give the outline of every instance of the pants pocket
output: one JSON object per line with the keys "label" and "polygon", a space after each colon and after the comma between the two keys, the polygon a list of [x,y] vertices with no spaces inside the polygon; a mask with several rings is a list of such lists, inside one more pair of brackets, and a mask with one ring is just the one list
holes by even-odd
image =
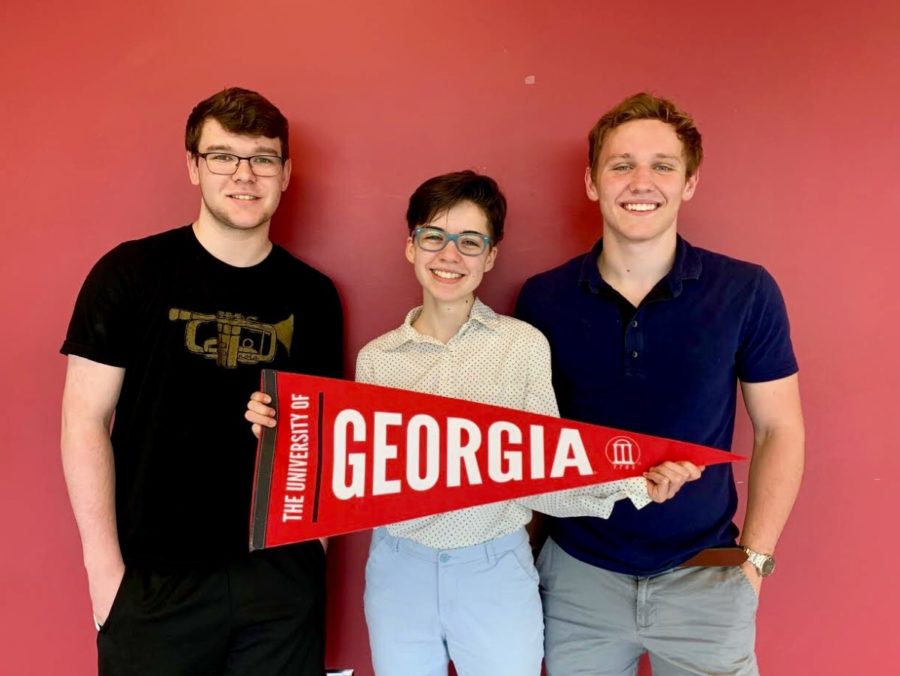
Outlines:
{"label": "pants pocket", "polygon": [[528,578],[536,584],[539,582],[539,576],[535,566],[532,552],[529,543],[527,541],[506,554],[515,558],[518,569],[522,571]]}
{"label": "pants pocket", "polygon": [[121,607],[126,604],[126,586],[132,576],[132,568],[127,565],[106,619],[104,623],[99,628],[98,633],[105,633],[109,631],[110,625],[114,623],[121,611]]}

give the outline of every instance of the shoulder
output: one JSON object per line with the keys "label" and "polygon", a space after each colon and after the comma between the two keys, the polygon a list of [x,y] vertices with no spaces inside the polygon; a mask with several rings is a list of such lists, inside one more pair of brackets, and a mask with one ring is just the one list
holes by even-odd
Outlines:
{"label": "shoulder", "polygon": [[761,265],[702,249],[695,249],[703,265],[700,279],[705,281],[700,288],[704,289],[706,306],[720,327],[729,326],[735,327],[734,336],[736,340],[735,373],[741,382],[761,382],[781,379],[796,372],[798,368],[790,337],[790,324],[783,296],[773,276]]}
{"label": "shoulder", "polygon": [[105,253],[93,266],[84,285],[97,291],[107,287],[138,284],[154,275],[171,275],[173,263],[180,258],[180,252],[188,250],[189,242],[186,236],[189,226],[185,226],[146,237],[121,243]]}
{"label": "shoulder", "polygon": [[264,269],[272,288],[284,297],[291,298],[297,301],[302,301],[309,311],[327,312],[331,316],[341,316],[343,311],[339,293],[332,279],[322,272],[298,258],[279,245],[274,245]]}
{"label": "shoulder", "polygon": [[703,273],[713,272],[720,273],[752,279],[765,270],[761,265],[702,248],[698,247],[691,248],[701,262]]}
{"label": "shoulder", "polygon": [[390,370],[400,364],[405,363],[406,357],[403,350],[397,350],[406,340],[403,335],[402,327],[388,332],[370,341],[358,352],[356,360],[356,382],[378,383],[379,379],[375,377],[375,373],[381,373],[383,379],[383,373],[386,369]]}
{"label": "shoulder", "polygon": [[394,349],[405,340],[402,326],[385,333],[371,340],[362,347],[358,354],[358,359],[369,359]]}
{"label": "shoulder", "polygon": [[781,295],[775,278],[760,264],[739,259],[719,253],[700,248],[693,249],[701,268],[700,277],[701,287],[725,303],[751,303],[758,300]]}
{"label": "shoulder", "polygon": [[767,270],[760,264],[736,258],[720,253],[697,247],[692,247],[693,252],[701,264],[701,275],[712,281],[731,280],[753,284],[770,281],[774,284],[774,280]]}
{"label": "shoulder", "polygon": [[131,264],[138,263],[156,255],[164,255],[178,249],[186,248],[189,242],[188,238],[190,226],[184,226],[148,236],[120,243],[101,257],[100,262],[111,263]]}
{"label": "shoulder", "polygon": [[325,274],[294,255],[278,244],[274,244],[271,256],[271,262],[278,274],[292,277],[296,281],[307,285],[329,289],[335,289],[334,282]]}
{"label": "shoulder", "polygon": [[515,312],[516,316],[540,325],[548,317],[555,314],[561,307],[579,291],[579,281],[582,277],[586,262],[591,253],[586,252],[569,260],[561,265],[528,278],[523,285],[517,298]]}
{"label": "shoulder", "polygon": [[548,331],[552,325],[562,322],[568,324],[567,317],[572,315],[572,304],[578,301],[583,292],[582,282],[591,252],[586,252],[569,260],[561,265],[533,276],[526,280],[518,295],[514,312],[516,316],[536,326],[543,331]]}
{"label": "shoulder", "polygon": [[547,341],[544,335],[537,328],[525,321],[510,316],[497,314],[495,322],[495,330],[510,341],[523,345],[531,346],[540,348],[547,345]]}
{"label": "shoulder", "polygon": [[740,343],[746,347],[759,343],[774,351],[770,344],[777,337],[781,342],[784,354],[789,352],[789,324],[786,306],[780,288],[772,275],[761,265],[696,247],[693,251],[702,266],[695,292],[688,295],[692,302],[702,304],[721,326],[729,325],[738,327]]}
{"label": "shoulder", "polygon": [[569,290],[579,278],[584,265],[585,259],[591,252],[586,252],[575,257],[558,266],[537,274],[527,279],[523,286],[522,292],[537,293],[553,293],[563,289]]}
{"label": "shoulder", "polygon": [[550,348],[548,340],[542,332],[531,324],[519,319],[504,315],[496,315],[490,334],[491,337],[485,345],[492,343],[495,351],[504,355],[504,359],[520,364],[523,371],[528,371],[534,366],[545,363],[549,364],[550,354]]}

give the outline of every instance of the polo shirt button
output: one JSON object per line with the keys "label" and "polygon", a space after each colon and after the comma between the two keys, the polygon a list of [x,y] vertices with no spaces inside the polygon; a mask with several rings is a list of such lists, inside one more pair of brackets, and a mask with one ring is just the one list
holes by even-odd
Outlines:
{"label": "polo shirt button", "polygon": [[633,358],[637,358],[638,356],[638,352],[636,351],[632,351],[631,355]]}
{"label": "polo shirt button", "polygon": [[638,326],[638,322],[635,320],[633,320],[631,324],[633,328]]}
{"label": "polo shirt button", "polygon": [[448,554],[444,553],[442,554],[441,554],[439,558],[440,562],[445,563],[449,562],[451,560],[451,556]]}

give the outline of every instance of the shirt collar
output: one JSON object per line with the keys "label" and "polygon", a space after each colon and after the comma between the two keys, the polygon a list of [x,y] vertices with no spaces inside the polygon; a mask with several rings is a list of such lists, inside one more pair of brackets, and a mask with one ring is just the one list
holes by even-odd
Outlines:
{"label": "shirt collar", "polygon": [[[435,342],[432,338],[422,335],[413,327],[413,323],[418,317],[422,310],[422,306],[417,306],[408,312],[403,323],[396,331],[392,332],[391,338],[385,346],[387,350],[397,349],[409,342]],[[476,298],[472,307],[469,318],[461,327],[454,338],[478,327],[482,327],[491,331],[496,331],[499,320],[498,315],[488,306]]]}
{"label": "shirt collar", "polygon": [[[684,281],[699,279],[702,269],[702,263],[696,249],[681,236],[677,234],[676,247],[676,256],[672,268],[663,279],[667,283],[672,297],[678,297],[681,293]],[[597,261],[602,250],[603,241],[601,237],[584,257],[579,277],[579,285],[594,293],[610,287],[601,277]]]}

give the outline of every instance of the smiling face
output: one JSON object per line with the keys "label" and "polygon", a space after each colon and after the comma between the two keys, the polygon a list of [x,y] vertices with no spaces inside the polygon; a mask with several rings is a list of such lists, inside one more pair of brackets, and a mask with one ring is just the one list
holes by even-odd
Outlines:
{"label": "smiling face", "polygon": [[[423,297],[426,305],[436,302],[441,303],[454,303],[460,301],[472,301],[484,274],[492,268],[497,254],[497,248],[492,246],[479,256],[468,256],[461,254],[455,242],[449,242],[440,252],[423,251],[410,236],[406,244],[406,258],[413,265],[416,276],[423,289]],[[491,236],[486,215],[480,208],[470,201],[463,201],[436,215],[429,223],[423,225],[440,229],[449,234],[468,232]]]}
{"label": "smiling face", "polygon": [[[247,231],[268,228],[271,219],[280,201],[281,194],[288,186],[291,169],[290,160],[286,160],[280,173],[272,177],[260,177],[253,174],[248,162],[242,160],[233,175],[213,174],[203,159],[188,152],[186,156],[191,183],[200,187],[202,201],[199,222],[202,226]],[[226,131],[218,121],[210,117],[204,123],[198,146],[199,154],[218,150],[240,156],[269,155],[281,156],[281,142],[277,139],[239,135]]]}
{"label": "smiling face", "polygon": [[589,167],[585,173],[586,191],[590,199],[599,203],[604,222],[604,238],[615,238],[621,243],[634,243],[675,236],[678,212],[682,203],[693,196],[699,177],[697,171],[688,179],[682,143],[671,126],[658,120],[642,119],[625,123],[611,130],[604,140],[593,176]]}

